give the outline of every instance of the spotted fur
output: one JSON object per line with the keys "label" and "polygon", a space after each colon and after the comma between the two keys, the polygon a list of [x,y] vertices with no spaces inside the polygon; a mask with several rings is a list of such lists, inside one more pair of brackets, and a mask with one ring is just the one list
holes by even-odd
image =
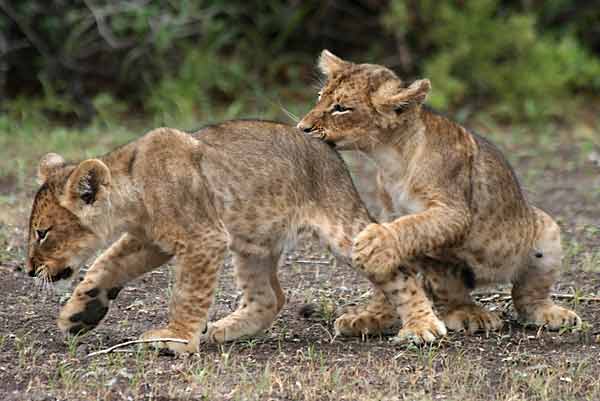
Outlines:
{"label": "spotted fur", "polygon": [[[357,181],[379,182],[380,207],[389,220],[370,225],[355,238],[352,255],[355,264],[375,276],[386,276],[413,258],[428,256],[441,262],[467,266],[477,285],[512,281],[514,306],[524,320],[556,329],[566,325],[580,325],[580,319],[575,313],[552,302],[548,295],[560,269],[562,256],[559,227],[547,214],[530,204],[525,198],[515,175],[502,153],[490,142],[470,132],[458,124],[421,106],[432,86],[427,79],[418,80],[408,85],[387,68],[379,65],[350,63],[324,50],[318,64],[327,78],[316,105],[297,126],[311,136],[320,138],[339,149],[360,152],[373,160],[378,169],[372,176]],[[425,274],[425,285],[431,290],[448,327],[472,331],[497,329],[502,325],[498,317],[475,305],[463,280],[454,277],[456,268],[432,268],[424,262],[419,270]],[[387,299],[376,297],[366,311],[388,311]],[[341,109],[347,111],[342,114],[335,112]]]}
{"label": "spotted fur", "polygon": [[[175,257],[176,284],[172,292],[168,326],[146,332],[142,338],[174,337],[190,340],[189,346],[171,342],[165,345],[176,351],[194,351],[203,340],[220,343],[255,334],[269,327],[286,301],[277,276],[277,264],[284,248],[293,241],[299,229],[315,229],[340,258],[350,263],[352,239],[372,221],[357,193],[343,162],[335,151],[320,141],[308,138],[294,128],[276,123],[256,121],[233,121],[205,128],[193,134],[166,128],[158,129],[100,158],[67,165],[57,154],[44,157],[39,168],[40,187],[34,201],[31,215],[28,265],[31,276],[45,272],[60,278],[67,268],[77,269],[82,260],[104,244],[111,245],[94,262],[59,314],[58,325],[64,333],[79,334],[95,328],[108,312],[110,303],[127,282],[164,264]],[[232,253],[238,287],[244,294],[236,312],[214,323],[207,323],[207,313],[212,301],[218,274],[227,250]],[[416,287],[413,273],[402,273],[389,283],[372,276],[373,286],[389,293],[404,286]],[[45,231],[45,240],[38,239],[36,233]]]}

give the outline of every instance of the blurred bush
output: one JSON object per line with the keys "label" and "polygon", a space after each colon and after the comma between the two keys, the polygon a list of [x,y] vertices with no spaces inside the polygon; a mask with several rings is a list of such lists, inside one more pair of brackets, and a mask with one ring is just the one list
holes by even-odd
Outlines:
{"label": "blurred bush", "polygon": [[[600,89],[600,61],[583,43],[576,33],[586,34],[586,30],[575,21],[570,21],[570,27],[560,26],[554,30],[551,25],[541,30],[537,15],[557,16],[561,6],[572,5],[567,1],[522,2],[538,4],[538,8],[506,5],[501,0],[425,1],[392,0],[389,11],[384,17],[384,25],[396,36],[400,48],[405,48],[405,65],[432,79],[434,89],[430,101],[434,107],[445,109],[453,105],[474,103],[481,100],[494,106],[490,109],[503,116],[521,116],[536,118],[562,113],[573,92]],[[581,25],[586,25],[591,15],[581,15]],[[596,19],[600,18],[600,10],[596,9]]]}
{"label": "blurred bush", "polygon": [[430,103],[442,109],[485,108],[501,116],[537,118],[560,114],[576,93],[589,96],[600,88],[599,36],[600,8],[584,2],[562,0],[536,1],[464,0],[460,1],[368,0],[349,1],[283,0],[246,1],[234,0],[0,0],[0,86],[4,99],[1,110],[18,119],[39,116],[77,122],[103,121],[119,115],[150,114],[160,123],[183,118],[206,120],[242,116],[270,117],[276,114],[280,104],[293,108],[314,98],[314,59],[323,47],[357,61],[370,61],[390,65],[404,77],[428,76],[435,86]]}

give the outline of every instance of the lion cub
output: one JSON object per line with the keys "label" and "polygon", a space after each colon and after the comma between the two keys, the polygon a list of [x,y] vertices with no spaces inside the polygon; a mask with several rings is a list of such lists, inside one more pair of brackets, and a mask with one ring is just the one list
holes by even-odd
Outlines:
{"label": "lion cub", "polygon": [[[56,154],[46,155],[40,162],[38,174],[42,184],[35,197],[30,218],[28,264],[29,274],[53,282],[71,278],[85,259],[106,243],[112,244],[93,264],[60,313],[57,326],[65,333],[78,334],[94,329],[107,313],[109,305],[125,284],[175,258],[176,283],[171,298],[169,323],[166,327],[144,333],[145,339],[174,338],[189,340],[187,345],[170,342],[166,346],[176,351],[194,351],[201,340],[220,343],[255,334],[269,327],[284,304],[285,298],[277,277],[277,264],[285,245],[293,241],[299,229],[313,227],[341,258],[350,261],[352,239],[372,221],[357,193],[345,166],[338,154],[323,142],[309,138],[296,129],[282,124],[260,121],[232,121],[205,128],[193,134],[166,128],[158,129],[99,158],[69,164]],[[244,293],[236,312],[212,324],[207,324],[208,310],[212,302],[217,276],[227,249],[232,252],[237,284]],[[373,283],[393,301],[413,311],[428,300],[408,264],[401,274],[391,275],[388,280]],[[443,335],[445,329],[442,324],[437,331]]]}
{"label": "lion cub", "polygon": [[[370,225],[355,238],[352,255],[354,263],[383,280],[402,264],[424,254],[441,262],[462,263],[468,267],[462,277],[452,267],[428,273],[429,267],[421,268],[425,273],[425,282],[448,329],[474,331],[499,329],[502,323],[499,317],[474,303],[469,294],[472,286],[509,281],[513,283],[512,296],[515,308],[524,321],[557,329],[563,326],[580,324],[580,318],[573,312],[552,302],[549,292],[559,273],[562,255],[559,226],[546,213],[530,204],[523,195],[515,174],[502,154],[494,145],[457,124],[422,107],[431,87],[429,80],[418,80],[408,85],[387,68],[377,65],[346,62],[326,50],[320,56],[319,67],[327,78],[316,105],[297,125],[300,129],[335,146],[338,150],[353,150],[366,153],[378,167],[384,194],[384,210],[391,208],[394,215],[390,221]],[[381,310],[390,311],[390,300],[378,295],[369,306],[346,315],[337,322],[341,332],[355,333],[356,313],[376,315]],[[383,327],[388,323],[379,319],[376,326]]]}

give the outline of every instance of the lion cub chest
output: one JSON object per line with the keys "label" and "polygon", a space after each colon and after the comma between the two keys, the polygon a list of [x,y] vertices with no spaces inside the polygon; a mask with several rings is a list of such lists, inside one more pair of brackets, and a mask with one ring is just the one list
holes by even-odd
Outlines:
{"label": "lion cub chest", "polygon": [[373,155],[374,161],[377,166],[379,175],[378,183],[380,196],[380,200],[385,207],[386,203],[391,210],[387,210],[388,219],[392,220],[406,214],[413,214],[421,212],[425,210],[423,202],[412,193],[410,185],[411,181],[411,169],[406,167],[405,163],[401,162],[399,153],[393,149],[383,147],[375,151]]}

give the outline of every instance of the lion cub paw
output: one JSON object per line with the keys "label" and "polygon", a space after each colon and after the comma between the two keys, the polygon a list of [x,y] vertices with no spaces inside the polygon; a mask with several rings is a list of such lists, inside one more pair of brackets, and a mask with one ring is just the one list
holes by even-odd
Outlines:
{"label": "lion cub paw", "polygon": [[[188,338],[185,338],[168,328],[161,329],[156,329],[147,331],[139,338],[143,340],[150,340],[157,339],[157,341],[148,344],[151,346],[158,349],[167,349],[177,353],[192,353],[196,351],[197,347],[192,339]],[[159,339],[168,339],[175,339],[188,340],[187,345],[186,343],[167,341],[159,341]]]}
{"label": "lion cub paw", "polygon": [[94,286],[94,283],[89,283],[84,281],[77,287],[69,300],[61,310],[57,322],[59,328],[64,334],[73,336],[84,334],[95,328],[108,312],[110,301],[115,299],[121,288],[119,287],[107,290]]}
{"label": "lion cub paw", "polygon": [[581,318],[573,311],[553,303],[549,303],[535,309],[522,318],[526,323],[530,323],[539,326],[545,326],[551,330],[559,330],[566,327],[578,328],[581,326],[582,322]]}
{"label": "lion cub paw", "polygon": [[422,318],[422,319],[410,321],[404,325],[397,335],[391,340],[395,343],[404,343],[411,342],[417,344],[427,343],[436,341],[440,337],[445,336],[447,332],[445,324],[434,315],[432,315]]}
{"label": "lion cub paw", "polygon": [[397,251],[397,244],[392,232],[382,224],[370,224],[356,236],[353,246],[352,255],[353,264],[357,267],[373,274],[390,272],[398,266],[399,262]]}
{"label": "lion cub paw", "polygon": [[359,313],[353,313],[351,312],[345,313],[336,319],[334,326],[336,335],[351,336],[360,336],[370,334],[377,334],[381,333],[386,329],[392,327],[398,320],[396,317],[389,313],[374,313],[367,311],[363,311]]}
{"label": "lion cub paw", "polygon": [[204,342],[209,342],[215,344],[222,344],[228,341],[229,339],[227,335],[227,325],[218,324],[218,322],[207,325],[206,331],[203,335],[201,341]]}
{"label": "lion cub paw", "polygon": [[443,318],[447,328],[453,331],[464,331],[468,333],[474,333],[479,331],[483,331],[487,332],[499,330],[503,325],[502,319],[495,313],[491,312],[476,304],[466,304],[451,309]]}
{"label": "lion cub paw", "polygon": [[200,340],[202,342],[207,342],[217,344],[223,343],[257,335],[263,332],[269,327],[273,320],[272,316],[248,315],[243,309],[237,311],[230,315],[218,321],[208,325]]}

